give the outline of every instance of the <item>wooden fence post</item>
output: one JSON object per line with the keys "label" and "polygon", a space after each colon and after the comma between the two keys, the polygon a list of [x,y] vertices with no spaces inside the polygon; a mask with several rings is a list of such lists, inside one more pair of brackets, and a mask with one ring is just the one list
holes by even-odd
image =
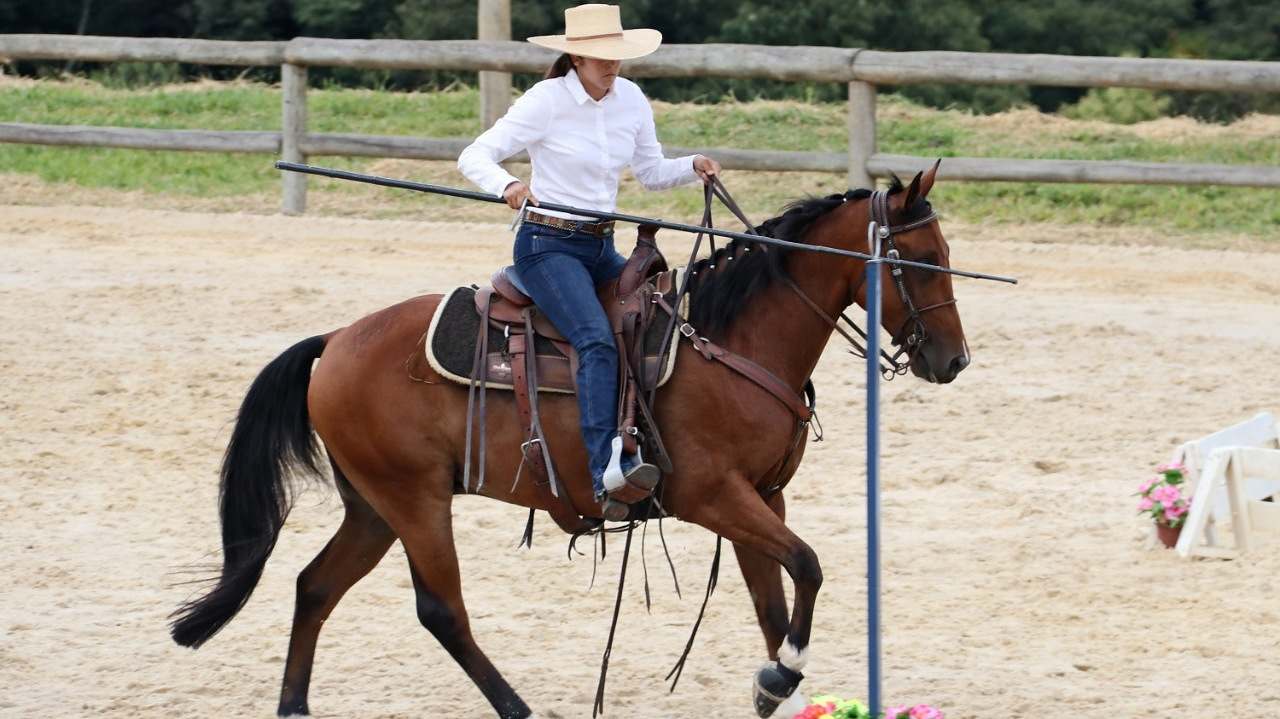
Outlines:
{"label": "wooden fence post", "polygon": [[868,171],[868,161],[876,151],[876,90],[873,84],[858,81],[848,82],[848,180],[850,188],[863,188],[874,189],[874,180]]}
{"label": "wooden fence post", "polygon": [[[305,163],[307,159],[300,148],[307,128],[307,67],[287,63],[282,65],[282,116],[281,159],[288,162]],[[295,216],[305,212],[306,202],[307,177],[304,173],[282,172],[282,213]]]}
{"label": "wooden fence post", "polygon": [[[509,107],[512,87],[512,77],[510,73],[478,72],[479,78],[480,102],[480,115],[483,129],[487,129],[506,113]],[[511,23],[510,0],[478,0],[478,31],[477,36],[479,40],[498,41],[511,39]]]}

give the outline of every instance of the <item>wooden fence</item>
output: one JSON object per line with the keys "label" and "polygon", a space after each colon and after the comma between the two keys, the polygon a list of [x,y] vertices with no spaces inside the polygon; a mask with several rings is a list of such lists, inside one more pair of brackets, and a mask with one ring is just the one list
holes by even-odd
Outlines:
{"label": "wooden fence", "polygon": [[[727,169],[847,172],[851,186],[869,186],[875,177],[912,174],[932,163],[933,158],[879,153],[876,146],[876,86],[927,83],[1002,84],[1255,92],[1280,92],[1280,62],[1144,59],[950,52],[890,52],[840,48],[707,44],[665,46],[648,58],[627,62],[627,74],[636,77],[717,77],[848,83],[848,152],[787,152],[718,148],[667,148],[670,154],[701,152],[715,156]],[[211,65],[282,66],[282,119],[280,132],[177,130],[0,123],[0,142],[170,150],[270,153],[300,163],[310,156],[333,155],[453,160],[470,140],[307,132],[307,66],[373,69],[427,69],[541,74],[556,55],[551,51],[523,42],[294,39],[287,42],[236,42],[184,39],[0,34],[0,60],[152,61]],[[949,180],[1015,181],[1280,187],[1280,167],[1114,161],[1043,160],[950,157],[944,163],[939,176]],[[305,207],[306,177],[284,172],[282,207],[286,213],[301,213]]]}

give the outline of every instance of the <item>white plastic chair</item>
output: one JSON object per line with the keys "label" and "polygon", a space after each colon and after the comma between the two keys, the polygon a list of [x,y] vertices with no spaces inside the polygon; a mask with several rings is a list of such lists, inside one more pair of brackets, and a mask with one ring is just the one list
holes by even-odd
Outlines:
{"label": "white plastic chair", "polygon": [[[1280,532],[1280,503],[1265,501],[1280,496],[1280,429],[1271,413],[1263,412],[1249,420],[1179,446],[1170,459],[1186,466],[1186,475],[1193,483],[1192,503],[1175,549],[1182,557],[1199,556],[1231,558],[1248,551],[1256,539],[1255,532]],[[1214,524],[1227,518],[1231,520],[1235,546],[1227,547],[1219,543]]]}

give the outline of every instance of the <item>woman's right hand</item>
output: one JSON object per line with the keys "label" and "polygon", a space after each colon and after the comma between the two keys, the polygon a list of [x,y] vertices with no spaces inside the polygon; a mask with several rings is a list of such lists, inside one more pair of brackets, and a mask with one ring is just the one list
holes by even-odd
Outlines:
{"label": "woman's right hand", "polygon": [[503,191],[503,198],[509,206],[513,209],[519,210],[526,199],[530,205],[538,205],[538,202],[529,189],[523,182],[516,181],[509,184]]}

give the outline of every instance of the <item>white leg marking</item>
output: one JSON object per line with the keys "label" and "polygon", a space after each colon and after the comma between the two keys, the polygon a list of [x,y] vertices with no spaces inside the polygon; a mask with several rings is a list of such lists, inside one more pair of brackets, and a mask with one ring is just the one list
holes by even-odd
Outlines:
{"label": "white leg marking", "polygon": [[802,671],[807,664],[808,660],[808,646],[802,650],[795,647],[788,638],[779,650],[779,662],[784,666],[793,671],[798,672]]}

